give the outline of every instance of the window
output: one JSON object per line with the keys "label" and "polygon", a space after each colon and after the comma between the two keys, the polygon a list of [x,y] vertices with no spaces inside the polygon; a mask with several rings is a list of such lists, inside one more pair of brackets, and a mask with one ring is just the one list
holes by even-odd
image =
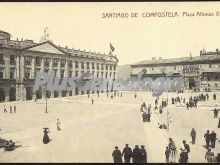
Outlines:
{"label": "window", "polygon": [[209,64],[209,68],[212,68],[212,66],[213,65]]}
{"label": "window", "polygon": [[101,78],[103,78],[103,72],[101,72]]}
{"label": "window", "polygon": [[60,73],[60,77],[63,78],[64,78],[64,72],[65,72],[63,68]]}
{"label": "window", "polygon": [[94,63],[92,63],[92,69],[95,69]]}
{"label": "window", "polygon": [[112,65],[110,65],[110,70],[112,70]]}
{"label": "window", "polygon": [[15,59],[15,55],[10,55],[10,64],[14,65],[16,63]]}
{"label": "window", "polygon": [[31,65],[31,62],[32,58],[28,56],[26,56],[25,59],[25,65]]}
{"label": "window", "polygon": [[65,65],[66,61],[65,60],[61,60],[61,67],[65,67]]}
{"label": "window", "polygon": [[106,70],[108,70],[108,65],[106,63]]}
{"label": "window", "polygon": [[78,77],[78,71],[75,71],[75,77]]}
{"label": "window", "polygon": [[53,59],[53,67],[57,67],[58,65],[59,59]]}
{"label": "window", "polygon": [[113,78],[114,80],[115,78],[116,73],[114,71],[113,75],[114,73]]}
{"label": "window", "polygon": [[26,68],[25,73],[25,79],[30,79],[30,68]]}
{"label": "window", "polygon": [[0,80],[4,78],[4,69],[2,68],[0,68]]}
{"label": "window", "polygon": [[99,76],[99,72],[97,72],[97,78]]}
{"label": "window", "polygon": [[40,57],[36,57],[36,66],[40,66],[41,64],[41,58]]}
{"label": "window", "polygon": [[81,62],[81,69],[84,69],[84,62]]}
{"label": "window", "polygon": [[101,69],[104,70],[104,67],[102,63],[101,65]]}
{"label": "window", "polygon": [[4,64],[4,60],[2,52],[0,55],[0,64]]}
{"label": "window", "polygon": [[40,68],[36,68],[36,73],[40,72],[41,69]]}
{"label": "window", "polygon": [[99,63],[97,63],[97,71],[99,68]]}
{"label": "window", "polygon": [[46,58],[44,60],[44,65],[45,67],[49,67],[49,60],[50,59]]}
{"label": "window", "polygon": [[14,79],[15,77],[14,78],[15,72],[15,70],[14,69],[10,69],[10,79]]}
{"label": "window", "polygon": [[116,69],[116,65],[114,65],[114,72]]}
{"label": "window", "polygon": [[78,68],[79,67],[78,62],[79,61],[75,61],[75,68]]}
{"label": "window", "polygon": [[72,71],[69,71],[69,75],[68,75],[70,79],[72,76]]}
{"label": "window", "polygon": [[90,69],[89,62],[87,62],[87,69]]}
{"label": "window", "polygon": [[70,69],[71,67],[72,69],[72,61],[69,61],[68,65]]}
{"label": "window", "polygon": [[215,87],[218,87],[218,85],[219,84],[215,83]]}
{"label": "window", "polygon": [[107,78],[108,73],[106,71],[105,77]]}
{"label": "window", "polygon": [[174,70],[176,70],[176,66],[174,66]]}

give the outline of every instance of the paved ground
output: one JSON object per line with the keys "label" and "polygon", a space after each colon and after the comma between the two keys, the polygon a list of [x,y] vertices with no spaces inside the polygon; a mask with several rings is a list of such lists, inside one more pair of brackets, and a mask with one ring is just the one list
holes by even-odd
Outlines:
{"label": "paved ground", "polygon": [[[58,99],[52,99],[48,100],[48,109],[49,113],[45,114],[45,100],[39,100],[36,104],[34,101],[14,102],[4,104],[0,103],[0,129],[1,127],[0,137],[16,141],[23,146],[11,152],[6,152],[0,149],[0,162],[113,162],[111,154],[116,144],[122,150],[125,144],[128,142],[133,149],[135,144],[141,145],[145,145],[148,153],[148,162],[165,162],[164,154],[165,148],[168,143],[168,138],[172,137],[177,145],[178,149],[182,146],[182,140],[185,139],[190,145],[191,151],[189,155],[189,162],[207,162],[204,158],[206,150],[203,146],[205,143],[203,136],[207,129],[216,131],[217,135],[220,140],[220,128],[217,128],[218,120],[213,118],[213,111],[211,111],[216,104],[220,108],[220,93],[217,93],[218,100],[214,102],[210,96],[210,101],[202,102],[197,109],[186,110],[185,107],[169,105],[168,110],[172,120],[169,131],[165,130],[160,130],[157,126],[158,122],[166,124],[167,110],[166,108],[163,114],[152,113],[151,123],[143,123],[140,110],[140,105],[144,100],[147,104],[154,103],[154,99],[150,93],[139,92],[135,100],[133,92],[125,92],[122,97],[117,97],[112,100],[106,97],[106,94],[101,94],[99,98],[94,94],[89,100],[86,95],[82,96],[69,97]],[[43,127],[49,127],[51,131],[49,135],[52,140],[48,145],[42,144],[43,132]],[[17,114],[3,113],[3,105],[9,106],[17,104]],[[190,144],[190,130],[194,127],[197,133],[196,145]],[[56,119],[60,118],[62,130],[56,131]],[[220,152],[220,143],[217,141],[215,152]],[[191,95],[198,95],[198,93],[194,94],[187,93],[178,95],[188,97]],[[160,97],[160,100],[167,97],[166,93]],[[176,96],[178,94],[170,93],[168,97]],[[92,97],[96,100],[94,105],[91,104]]]}

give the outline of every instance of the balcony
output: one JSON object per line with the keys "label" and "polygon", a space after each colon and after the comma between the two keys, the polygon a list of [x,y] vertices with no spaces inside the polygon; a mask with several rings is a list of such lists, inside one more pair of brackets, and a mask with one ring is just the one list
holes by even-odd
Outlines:
{"label": "balcony", "polygon": [[40,62],[36,62],[36,66],[41,66],[41,63]]}
{"label": "balcony", "polygon": [[65,63],[61,63],[61,67],[65,67]]}
{"label": "balcony", "polygon": [[45,67],[49,67],[49,62],[45,62],[44,65]]}
{"label": "balcony", "polygon": [[54,64],[51,66],[56,67],[59,65],[57,63],[52,63]]}
{"label": "balcony", "polygon": [[0,60],[0,64],[5,64],[4,60]]}
{"label": "balcony", "polygon": [[31,65],[31,61],[25,61],[25,65]]}
{"label": "balcony", "polygon": [[10,61],[10,65],[16,65],[16,61]]}

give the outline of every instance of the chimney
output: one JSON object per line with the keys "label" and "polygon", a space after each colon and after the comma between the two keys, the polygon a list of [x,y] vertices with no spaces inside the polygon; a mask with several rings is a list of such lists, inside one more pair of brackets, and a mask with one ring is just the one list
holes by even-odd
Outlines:
{"label": "chimney", "polygon": [[23,41],[23,38],[21,38],[21,41]]}
{"label": "chimney", "polygon": [[159,60],[162,60],[162,57],[159,57]]}
{"label": "chimney", "polygon": [[152,57],[152,60],[156,60],[156,57]]}
{"label": "chimney", "polygon": [[66,48],[67,49],[68,49],[67,45]]}
{"label": "chimney", "polygon": [[18,42],[18,37],[17,40]]}

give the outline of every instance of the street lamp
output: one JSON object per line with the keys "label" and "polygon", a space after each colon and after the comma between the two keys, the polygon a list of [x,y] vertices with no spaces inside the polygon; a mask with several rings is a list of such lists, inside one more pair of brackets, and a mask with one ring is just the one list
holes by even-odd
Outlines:
{"label": "street lamp", "polygon": [[46,106],[45,113],[48,113],[47,106],[47,86],[45,84],[45,94]]}

